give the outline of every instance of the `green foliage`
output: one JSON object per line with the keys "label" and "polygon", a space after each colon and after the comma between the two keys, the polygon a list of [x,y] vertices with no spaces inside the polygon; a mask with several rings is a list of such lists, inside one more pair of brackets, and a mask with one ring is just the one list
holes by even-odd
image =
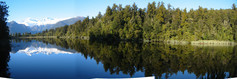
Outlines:
{"label": "green foliage", "polygon": [[8,63],[10,59],[11,45],[9,33],[9,31],[6,20],[7,20],[8,12],[8,7],[6,3],[2,1],[0,1],[0,66],[1,64],[0,69],[0,77],[9,78],[10,78],[9,66]]}
{"label": "green foliage", "polygon": [[58,28],[45,31],[35,35],[52,36],[69,36],[73,37],[88,36],[93,39],[96,40],[112,41],[115,40],[128,40],[135,41],[144,39],[148,40],[149,39],[154,39],[162,41],[167,40],[181,40],[185,41],[206,40],[220,40],[233,41],[237,41],[237,12],[235,3],[232,5],[232,9],[222,9],[218,10],[203,8],[201,6],[196,10],[191,9],[188,11],[185,9],[182,10],[178,8],[173,8],[168,4],[166,9],[164,2],[158,2],[157,7],[155,2],[148,4],[147,9],[143,9],[136,7],[138,6],[134,3],[132,6],[128,5],[125,6],[113,4],[113,7],[108,6],[104,15],[103,16],[100,12],[96,18],[92,17],[90,20],[88,17],[82,21],[79,21],[74,24]]}
{"label": "green foliage", "polygon": [[0,1],[0,40],[5,39],[9,39],[9,30],[6,24],[8,24],[6,22],[8,14],[8,7],[6,3],[2,1]]}

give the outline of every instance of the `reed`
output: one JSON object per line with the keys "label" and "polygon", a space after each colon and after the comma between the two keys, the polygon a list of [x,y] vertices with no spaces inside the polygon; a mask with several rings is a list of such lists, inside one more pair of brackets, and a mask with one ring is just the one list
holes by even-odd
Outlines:
{"label": "reed", "polygon": [[188,41],[178,40],[167,40],[165,41],[164,42],[164,43],[174,45],[186,45],[190,43]]}
{"label": "reed", "polygon": [[231,41],[225,41],[211,40],[200,40],[198,41],[191,41],[191,45],[196,45],[209,46],[232,46],[236,45],[235,42]]}

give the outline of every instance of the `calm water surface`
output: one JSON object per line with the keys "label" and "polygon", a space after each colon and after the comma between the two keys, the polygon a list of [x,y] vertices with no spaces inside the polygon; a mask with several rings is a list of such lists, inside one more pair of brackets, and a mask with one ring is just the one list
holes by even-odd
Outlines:
{"label": "calm water surface", "polygon": [[11,40],[11,50],[9,56],[4,55],[5,59],[1,57],[1,68],[3,68],[1,71],[2,76],[15,78],[34,79],[38,78],[43,79],[47,78],[50,79],[73,79],[108,78],[126,78],[135,77],[154,76],[157,78],[182,79],[187,78],[191,79],[200,78],[220,78],[237,77],[237,47],[231,46],[224,46],[212,47],[208,46],[174,45],[154,44],[146,43],[141,44],[135,43],[121,43],[113,44],[92,42],[72,39],[64,40],[66,39],[58,39],[32,40],[26,39],[28,40]]}

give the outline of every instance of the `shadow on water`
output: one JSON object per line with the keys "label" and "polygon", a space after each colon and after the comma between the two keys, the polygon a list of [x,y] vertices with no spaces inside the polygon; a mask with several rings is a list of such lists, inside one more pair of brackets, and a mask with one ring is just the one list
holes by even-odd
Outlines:
{"label": "shadow on water", "polygon": [[[120,71],[124,74],[128,74],[132,77],[135,73],[139,71],[143,72],[145,76],[154,76],[157,78],[168,78],[173,77],[171,76],[180,72],[184,73],[186,71],[190,74],[195,74],[196,78],[204,78],[211,79],[215,78],[222,79],[228,77],[237,77],[237,47],[235,46],[201,47],[194,46],[188,45],[183,46],[177,45],[154,44],[146,43],[133,43],[125,42],[114,44],[107,44],[74,39],[33,39],[36,40],[41,41],[47,44],[54,44],[61,47],[69,49],[73,49],[83,54],[85,58],[91,58],[95,59],[97,63],[101,62],[103,64],[105,72],[110,72],[110,74],[119,74]],[[0,61],[2,62],[4,59],[4,63],[1,63],[4,67],[6,76],[10,74],[7,71],[7,63],[9,60],[9,50],[3,55],[7,55]],[[27,39],[26,42],[31,40]],[[2,74],[2,69],[1,72]]]}
{"label": "shadow on water", "polygon": [[10,76],[9,68],[8,67],[8,63],[10,59],[10,55],[9,54],[11,50],[11,48],[9,40],[0,40],[0,77],[4,77],[9,78]]}

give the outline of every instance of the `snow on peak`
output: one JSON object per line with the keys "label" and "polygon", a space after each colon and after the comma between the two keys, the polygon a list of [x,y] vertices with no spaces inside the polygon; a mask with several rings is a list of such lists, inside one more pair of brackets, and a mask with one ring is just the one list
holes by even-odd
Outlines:
{"label": "snow on peak", "polygon": [[38,25],[39,27],[41,25],[54,24],[60,21],[65,20],[70,18],[53,18],[49,17],[38,19],[40,18],[33,18],[30,17],[26,18],[26,19],[19,22],[17,23],[22,24],[23,24],[27,26],[34,26]]}
{"label": "snow on peak", "polygon": [[30,46],[32,47],[28,47],[25,49],[20,50],[17,52],[21,53],[25,53],[29,56],[32,56],[32,54],[37,54],[42,53],[47,55],[54,54],[74,54],[71,52],[64,51],[54,48],[48,48],[44,47],[46,48],[40,47],[34,47]]}

